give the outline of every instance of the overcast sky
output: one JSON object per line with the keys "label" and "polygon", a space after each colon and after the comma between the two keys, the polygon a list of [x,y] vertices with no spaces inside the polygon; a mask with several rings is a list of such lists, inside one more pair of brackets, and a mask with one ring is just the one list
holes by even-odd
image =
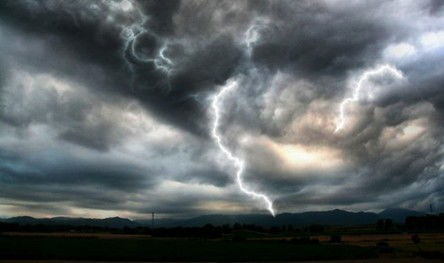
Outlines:
{"label": "overcast sky", "polygon": [[[439,0],[352,1],[348,0],[266,1],[178,1],[82,0],[72,1],[50,0],[4,0],[0,5],[0,217],[20,215],[145,218],[153,211],[164,217],[184,217],[212,213],[267,213],[265,203],[242,192],[235,179],[236,167],[218,146],[211,133],[216,115],[211,106],[216,94],[231,85],[231,90],[218,100],[220,122],[218,128],[222,144],[246,163],[242,180],[249,190],[268,195],[277,213],[340,208],[355,211],[376,211],[394,206],[428,211],[430,203],[441,212],[444,208],[443,128],[444,124],[444,2]],[[342,119],[343,127],[335,132]]]}

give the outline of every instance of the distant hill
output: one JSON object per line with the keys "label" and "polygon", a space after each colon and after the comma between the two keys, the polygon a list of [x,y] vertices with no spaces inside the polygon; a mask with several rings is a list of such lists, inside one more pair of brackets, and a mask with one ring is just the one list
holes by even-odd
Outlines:
{"label": "distant hill", "polygon": [[251,224],[267,226],[294,225],[300,226],[313,224],[334,225],[347,225],[372,224],[376,222],[379,218],[378,214],[365,212],[350,212],[336,209],[336,210],[317,212],[291,213],[286,213],[280,214],[275,217],[268,215],[258,214],[236,215],[206,215],[188,219],[162,222],[161,220],[156,222],[156,226],[201,226],[207,224],[217,225],[238,223],[243,224]]}
{"label": "distant hill", "polygon": [[35,225],[39,224],[46,225],[58,225],[81,226],[105,227],[112,228],[136,227],[140,225],[139,224],[131,220],[124,218],[115,217],[111,218],[100,219],[80,218],[61,217],[45,218],[35,218],[27,216],[23,216],[19,217],[14,217],[6,219],[1,219],[0,221],[8,223],[16,223],[24,225]]}
{"label": "distant hill", "polygon": [[[417,211],[397,208],[383,210],[381,213],[363,212],[351,212],[337,209],[328,211],[293,213],[286,213],[280,214],[275,217],[269,215],[263,214],[229,215],[207,215],[199,216],[187,219],[155,219],[155,227],[174,227],[178,226],[189,227],[196,227],[208,224],[218,225],[239,223],[242,224],[252,224],[266,226],[275,226],[288,225],[303,226],[312,224],[333,225],[355,225],[372,224],[376,223],[378,219],[392,219],[394,222],[403,223],[408,216],[420,216],[425,214]],[[23,216],[4,219],[0,219],[0,222],[16,223],[26,225],[33,225],[38,224],[53,225],[87,226],[117,228],[145,226],[151,226],[151,220],[133,220],[117,217],[101,219],[79,218],[60,217],[48,218],[35,218],[27,216]]]}
{"label": "distant hill", "polygon": [[[156,226],[202,226],[206,224],[210,224],[217,225],[238,223],[243,224],[253,224],[266,226],[295,225],[301,226],[313,224],[332,225],[351,225],[374,224],[379,219],[391,219],[395,222],[399,223],[403,223],[408,216],[421,216],[425,213],[404,209],[386,209],[380,213],[364,212],[352,212],[336,209],[335,210],[314,212],[292,213],[286,213],[280,214],[275,217],[269,215],[259,214],[235,215],[205,215],[183,220],[156,220]],[[147,222],[141,221],[137,221],[143,225]]]}

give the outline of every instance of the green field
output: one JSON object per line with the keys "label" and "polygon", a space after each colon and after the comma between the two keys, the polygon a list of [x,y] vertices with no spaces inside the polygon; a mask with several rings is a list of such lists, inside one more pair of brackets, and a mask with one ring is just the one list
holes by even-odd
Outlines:
{"label": "green field", "polygon": [[142,261],[276,261],[350,259],[376,258],[377,254],[374,248],[340,244],[319,244],[307,245],[293,244],[287,241],[273,241],[267,240],[245,241],[190,239],[157,239],[136,237],[114,238],[80,237],[16,236],[0,236],[0,259],[58,259],[81,260]]}

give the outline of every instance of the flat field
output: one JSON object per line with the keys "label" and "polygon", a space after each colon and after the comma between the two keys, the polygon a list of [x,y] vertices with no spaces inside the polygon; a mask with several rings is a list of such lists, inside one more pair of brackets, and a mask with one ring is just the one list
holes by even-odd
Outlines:
{"label": "flat field", "polygon": [[[333,244],[329,242],[329,236],[311,236],[320,240],[320,244],[297,244],[290,241],[290,237],[284,237],[269,239],[265,238],[239,241],[233,241],[228,239],[164,238],[154,238],[142,235],[123,235],[102,233],[96,234],[61,233],[7,233],[0,236],[0,259],[9,262],[14,259],[18,262],[36,262],[36,260],[64,260],[123,261],[308,261],[334,260],[332,262],[346,260],[352,260],[347,262],[374,262],[426,262],[439,259],[444,251],[444,234],[420,234],[421,242],[415,246],[411,240],[411,235],[405,234],[375,235],[343,235],[341,244]],[[379,242],[386,242],[389,246],[391,251],[382,251],[375,245]]]}

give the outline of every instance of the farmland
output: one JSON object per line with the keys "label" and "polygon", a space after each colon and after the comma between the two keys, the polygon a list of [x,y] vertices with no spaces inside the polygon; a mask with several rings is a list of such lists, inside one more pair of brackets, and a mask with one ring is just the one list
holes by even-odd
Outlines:
{"label": "farmland", "polygon": [[[0,236],[0,258],[11,260],[88,260],[115,261],[277,261],[332,260],[355,260],[372,259],[402,262],[406,259],[414,259],[419,262],[441,257],[444,252],[444,234],[420,234],[421,241],[417,244],[413,243],[409,234],[385,234],[341,235],[341,242],[331,243],[331,236],[321,235],[308,237],[280,236],[275,236],[248,238],[237,240],[231,236],[214,239],[192,238],[156,238],[145,235],[136,235],[101,233],[5,233]],[[386,249],[381,249],[381,243],[387,245]]]}

